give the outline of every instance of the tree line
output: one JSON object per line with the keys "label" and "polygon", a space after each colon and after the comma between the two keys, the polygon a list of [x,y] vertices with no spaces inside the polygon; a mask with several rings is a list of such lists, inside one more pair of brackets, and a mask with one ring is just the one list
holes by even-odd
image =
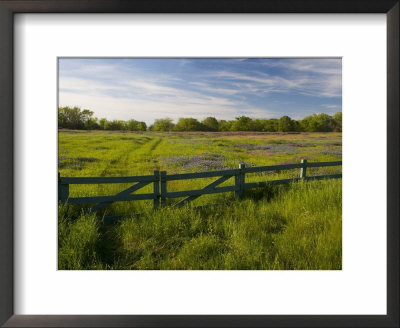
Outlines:
{"label": "tree line", "polygon": [[109,120],[102,118],[93,117],[94,112],[87,109],[82,110],[78,107],[71,107],[58,107],[58,127],[61,128],[71,129],[94,130],[116,130],[139,131],[147,131],[147,126],[145,122],[137,121],[133,119],[125,121],[123,120]]}
{"label": "tree line", "polygon": [[283,116],[278,119],[255,119],[245,116],[241,116],[237,117],[233,120],[218,120],[214,117],[208,117],[201,121],[194,118],[180,118],[176,124],[169,118],[156,119],[152,125],[147,126],[145,122],[137,121],[133,119],[125,121],[123,120],[108,120],[104,118],[99,119],[93,116],[93,112],[87,109],[82,110],[78,107],[58,107],[58,128],[76,129],[97,130],[154,131],[248,131],[271,132],[342,132],[342,112],[337,112],[333,116],[323,113],[310,115],[300,120],[296,120],[292,119],[288,116]]}

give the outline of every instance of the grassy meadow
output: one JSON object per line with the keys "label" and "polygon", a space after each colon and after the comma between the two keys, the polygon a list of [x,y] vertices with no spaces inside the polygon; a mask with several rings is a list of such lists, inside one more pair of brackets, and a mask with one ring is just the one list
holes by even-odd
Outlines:
{"label": "grassy meadow", "polygon": [[[169,206],[154,210],[152,200],[115,203],[96,213],[83,214],[83,206],[59,205],[59,269],[209,269],[341,270],[342,230],[341,226],[342,196],[341,179],[294,183],[284,186],[270,186],[246,191],[242,200],[236,199],[233,192],[201,196],[192,203],[178,209]],[[341,133],[270,133],[220,132],[176,133],[91,131],[59,130],[59,171],[62,176],[77,177],[124,176],[153,174],[154,170],[165,171],[169,174],[210,171],[237,167],[241,163],[245,163],[246,167],[277,164],[299,163],[302,158],[312,162],[341,160],[342,140]],[[112,195],[126,188],[131,184],[101,184],[97,185],[70,185],[70,197]],[[274,180],[299,176],[299,169],[284,171],[246,174],[246,182]],[[217,178],[168,181],[168,191],[200,189]],[[341,167],[307,168],[307,175],[321,175],[341,172]],[[113,223],[106,223],[95,215],[125,215],[123,219]],[[152,184],[138,192],[152,192]],[[169,199],[167,205],[172,205],[181,199]],[[233,177],[221,185],[233,185]],[[198,209],[197,205],[219,204]]]}

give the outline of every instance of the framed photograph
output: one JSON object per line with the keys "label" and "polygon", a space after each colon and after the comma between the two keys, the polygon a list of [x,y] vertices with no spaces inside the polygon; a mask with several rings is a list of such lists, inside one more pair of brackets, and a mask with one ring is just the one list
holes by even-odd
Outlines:
{"label": "framed photograph", "polygon": [[0,1],[2,82],[0,96],[2,114],[1,127],[1,236],[0,323],[5,326],[264,326],[268,327],[329,326],[399,326],[398,260],[399,132],[399,1],[307,2],[287,1],[211,3],[94,1],[87,3],[60,1]]}
{"label": "framed photograph", "polygon": [[58,242],[58,270],[342,270],[342,205],[341,201],[342,155],[342,58],[150,58],[93,58],[59,57],[58,62],[58,199],[59,203]]}

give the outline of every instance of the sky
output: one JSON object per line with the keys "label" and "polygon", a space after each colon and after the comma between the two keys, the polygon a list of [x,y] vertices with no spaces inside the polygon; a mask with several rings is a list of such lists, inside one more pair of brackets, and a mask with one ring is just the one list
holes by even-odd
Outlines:
{"label": "sky", "polygon": [[122,120],[134,119],[152,124],[156,118],[170,117],[176,122],[181,117],[192,117],[201,120],[209,116],[229,120],[244,115],[253,118],[278,118],[287,115],[293,119],[300,119],[314,113],[326,113],[331,115],[342,110],[342,64],[340,58],[321,59],[261,58],[59,58],[59,106],[75,106],[93,111],[95,117]]}

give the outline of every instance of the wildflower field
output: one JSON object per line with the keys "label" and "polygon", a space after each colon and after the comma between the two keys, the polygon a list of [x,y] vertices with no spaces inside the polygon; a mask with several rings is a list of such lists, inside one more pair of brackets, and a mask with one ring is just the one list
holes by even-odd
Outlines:
{"label": "wildflower field", "polygon": [[[233,192],[204,195],[182,208],[177,209],[170,206],[181,199],[168,200],[166,208],[154,209],[152,200],[144,201],[117,202],[96,213],[83,214],[84,206],[59,205],[58,254],[59,269],[221,269],[337,270],[341,268],[342,258],[341,229],[342,198],[341,179],[294,183],[290,185],[265,187],[246,191],[242,200],[236,199]],[[60,130],[58,162],[61,176],[78,177],[127,176],[153,174],[154,170],[165,171],[169,174],[209,171],[236,168],[243,162],[247,167],[277,164],[299,163],[302,158],[310,162],[333,161],[341,160],[342,142],[341,133],[315,133],[175,132],[170,133]],[[126,188],[130,184],[101,184],[97,185],[70,185],[70,197],[112,195]],[[292,170],[246,174],[246,182],[274,180],[299,176],[299,169]],[[200,189],[217,178],[168,181],[168,191]],[[321,175],[341,172],[341,166],[307,169],[307,175]],[[100,218],[105,215],[125,215],[123,219],[113,223],[106,223]],[[153,186],[147,186],[139,192],[151,192]],[[197,205],[219,204],[198,209]],[[222,185],[233,185],[233,178],[227,181]]]}

